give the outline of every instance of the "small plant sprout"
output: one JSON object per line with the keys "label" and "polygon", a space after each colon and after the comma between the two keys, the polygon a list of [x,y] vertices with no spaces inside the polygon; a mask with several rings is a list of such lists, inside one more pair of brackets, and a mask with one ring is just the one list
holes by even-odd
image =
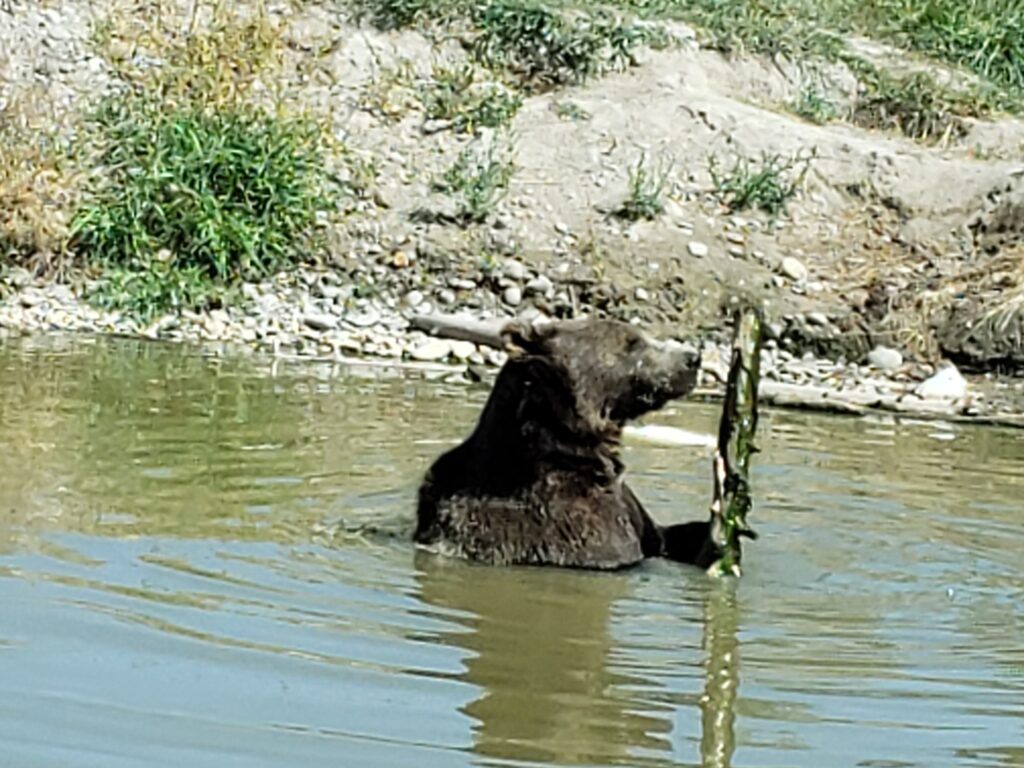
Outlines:
{"label": "small plant sprout", "polygon": [[648,167],[646,155],[642,155],[630,172],[628,196],[619,209],[615,210],[615,215],[628,221],[651,220],[664,213],[664,196],[667,189],[672,168],[671,163],[660,163],[653,169]]}
{"label": "small plant sprout", "polygon": [[801,151],[788,158],[775,154],[762,153],[760,160],[755,161],[741,156],[730,169],[723,172],[719,167],[717,157],[711,156],[708,160],[708,168],[716,195],[730,210],[737,211],[751,209],[759,209],[775,217],[784,212],[787,204],[794,196],[800,187],[812,161],[816,156],[816,149],[806,153]]}

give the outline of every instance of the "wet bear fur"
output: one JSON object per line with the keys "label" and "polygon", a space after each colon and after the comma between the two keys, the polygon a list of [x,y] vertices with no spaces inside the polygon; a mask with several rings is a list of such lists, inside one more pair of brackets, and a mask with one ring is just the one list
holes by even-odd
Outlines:
{"label": "wet bear fur", "polygon": [[633,326],[616,321],[586,319],[538,327],[512,323],[502,333],[511,356],[500,371],[474,432],[460,445],[440,456],[428,470],[419,491],[415,541],[443,552],[494,565],[544,565],[611,570],[633,565],[649,557],[664,557],[705,567],[721,555],[709,539],[709,522],[695,522],[663,527],[654,522],[624,480],[619,445],[624,423],[689,393],[696,384],[700,364],[699,353],[677,342],[657,342]]}

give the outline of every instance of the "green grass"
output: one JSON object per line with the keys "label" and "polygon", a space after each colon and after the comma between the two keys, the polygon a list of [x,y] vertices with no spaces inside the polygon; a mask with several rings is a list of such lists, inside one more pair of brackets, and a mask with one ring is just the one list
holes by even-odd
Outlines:
{"label": "green grass", "polygon": [[644,44],[662,44],[664,36],[652,27],[636,25],[620,18],[610,5],[589,4],[568,8],[559,3],[546,3],[539,0],[349,0],[355,18],[368,20],[380,29],[423,28],[453,26],[463,29],[463,38],[478,63],[514,77],[526,90],[542,90],[556,86],[579,83],[611,69],[620,69],[635,63],[635,51]]}
{"label": "green grass", "polygon": [[812,85],[807,85],[801,91],[799,96],[790,107],[793,112],[808,121],[818,125],[822,125],[837,119],[840,115],[838,108],[829,98],[816,87]]}
{"label": "green grass", "polygon": [[301,261],[318,212],[332,209],[337,188],[325,169],[325,159],[317,126],[305,120],[279,118],[244,108],[205,111],[195,105],[174,109],[141,96],[116,96],[105,101],[93,117],[95,140],[101,148],[100,164],[109,171],[102,183],[89,191],[71,223],[72,245],[89,262],[112,270],[116,277],[100,300],[108,306],[120,306],[144,317],[170,309],[208,305],[221,289],[241,279],[259,277]]}
{"label": "green grass", "polygon": [[614,212],[616,216],[628,221],[653,220],[665,211],[664,197],[672,167],[664,163],[653,169],[648,167],[646,157],[642,156],[630,172],[628,196],[619,209]]}
{"label": "green grass", "polygon": [[634,51],[646,41],[646,29],[623,22],[608,12],[600,10],[589,13],[569,14],[532,0],[493,0],[481,8],[475,19],[480,31],[474,46],[474,51],[479,60],[491,67],[507,69],[525,84],[542,87],[578,83],[609,69],[620,69],[634,63]]}
{"label": "green grass", "polygon": [[462,225],[483,223],[494,210],[506,193],[515,168],[510,149],[491,144],[485,150],[475,145],[466,148],[459,154],[455,161],[433,185],[434,190],[452,197],[457,205],[456,217]]}
{"label": "green grass", "polygon": [[[863,84],[863,99],[854,108],[854,122],[899,130],[912,137],[930,139],[957,129],[959,117],[985,117],[998,110],[1024,114],[1024,4],[1019,0],[627,0],[627,5],[639,14],[656,18],[675,17],[693,24],[700,30],[704,44],[725,53],[782,56],[792,60],[842,62],[851,67]],[[882,71],[853,52],[845,40],[855,34],[926,56],[943,66],[960,67],[977,78],[977,83],[954,87],[939,84],[929,73],[919,71],[908,75]],[[826,118],[825,105],[800,99],[794,105],[796,113],[816,121]]]}
{"label": "green grass", "polygon": [[966,125],[962,118],[986,116],[993,111],[993,106],[981,92],[955,91],[938,84],[932,76],[925,72],[917,72],[901,76],[895,76],[882,70],[863,64],[856,68],[861,82],[861,93],[854,104],[850,120],[861,127],[872,129],[894,130],[919,141],[936,141],[946,137],[959,138],[966,133]]}
{"label": "green grass", "polygon": [[963,67],[1008,93],[1020,96],[1024,91],[1024,4],[1018,0],[870,0],[851,5],[854,28],[887,39],[945,62]]}
{"label": "green grass", "polygon": [[422,97],[425,114],[428,119],[450,121],[454,131],[461,133],[476,133],[482,128],[496,128],[508,125],[522,106],[522,95],[500,83],[490,81],[478,82],[478,71],[472,64],[458,66],[434,66],[431,83],[424,91]]}
{"label": "green grass", "polygon": [[592,115],[578,104],[571,101],[559,101],[554,103],[553,109],[556,115],[559,119],[577,122],[588,121],[592,119]]}
{"label": "green grass", "polygon": [[799,189],[815,155],[811,152],[787,157],[765,153],[757,161],[743,157],[738,158],[731,168],[723,172],[714,156],[709,158],[708,167],[715,193],[721,201],[732,211],[759,209],[774,217],[785,212],[786,206]]}

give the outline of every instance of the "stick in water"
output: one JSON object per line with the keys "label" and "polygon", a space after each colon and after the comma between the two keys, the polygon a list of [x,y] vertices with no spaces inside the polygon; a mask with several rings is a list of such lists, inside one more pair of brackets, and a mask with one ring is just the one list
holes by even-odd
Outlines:
{"label": "stick in water", "polygon": [[710,539],[722,554],[708,569],[710,574],[717,576],[725,574],[740,575],[741,548],[740,537],[756,538],[754,531],[748,526],[747,517],[752,505],[749,481],[750,456],[758,450],[754,442],[758,418],[757,402],[763,317],[757,309],[748,309],[738,313],[731,361],[719,430],[718,445],[714,459]]}

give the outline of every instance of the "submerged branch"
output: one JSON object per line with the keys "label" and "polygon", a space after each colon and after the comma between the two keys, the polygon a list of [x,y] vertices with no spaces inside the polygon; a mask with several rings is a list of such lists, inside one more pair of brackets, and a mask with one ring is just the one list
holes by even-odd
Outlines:
{"label": "submerged branch", "polygon": [[757,450],[754,440],[758,418],[757,400],[760,375],[760,356],[763,319],[759,311],[750,309],[739,313],[733,344],[733,350],[719,430],[718,445],[714,461],[711,513],[711,541],[722,555],[708,570],[714,575],[727,574],[740,575],[741,548],[740,536],[757,537],[747,524],[747,516],[752,506],[749,479],[750,458]]}

